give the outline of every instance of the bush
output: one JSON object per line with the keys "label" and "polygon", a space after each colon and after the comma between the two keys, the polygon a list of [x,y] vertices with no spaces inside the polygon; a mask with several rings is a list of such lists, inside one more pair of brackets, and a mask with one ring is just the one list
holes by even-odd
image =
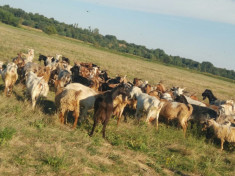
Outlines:
{"label": "bush", "polygon": [[45,32],[45,33],[50,35],[55,34],[57,33],[56,28],[53,26],[51,25],[46,27],[42,30]]}

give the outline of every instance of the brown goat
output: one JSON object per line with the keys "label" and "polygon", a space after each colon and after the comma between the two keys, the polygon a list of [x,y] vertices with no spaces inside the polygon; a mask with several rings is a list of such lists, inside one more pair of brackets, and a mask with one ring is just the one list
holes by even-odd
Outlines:
{"label": "brown goat", "polygon": [[161,83],[160,83],[156,85],[156,90],[162,93],[165,93],[166,91],[166,90],[165,86]]}
{"label": "brown goat", "polygon": [[77,91],[72,89],[64,89],[60,87],[60,83],[59,85],[58,83],[57,90],[55,98],[55,102],[56,106],[59,111],[59,115],[60,121],[63,125],[64,123],[65,118],[64,117],[67,111],[73,111],[73,115],[75,119],[74,121],[73,128],[75,128],[77,124],[78,119],[80,111],[80,96],[81,90]]}
{"label": "brown goat", "polygon": [[121,94],[115,98],[113,102],[113,115],[118,117],[117,122],[117,124],[118,126],[121,119],[123,112],[124,109],[128,102],[127,96]]}
{"label": "brown goat", "polygon": [[112,114],[113,110],[113,100],[120,94],[122,94],[127,95],[128,91],[127,93],[128,85],[123,83],[121,84],[110,91],[108,91],[103,94],[102,94],[96,98],[94,108],[94,122],[92,130],[90,134],[90,136],[92,136],[97,125],[99,121],[101,121],[103,125],[102,134],[103,132],[103,138],[105,138],[105,132],[106,126]]}
{"label": "brown goat", "polygon": [[143,93],[145,93],[149,94],[150,93],[152,88],[150,84],[147,84],[141,89]]}
{"label": "brown goat", "polygon": [[10,96],[13,90],[13,87],[17,80],[18,79],[17,66],[15,63],[11,62],[12,63],[8,63],[6,68],[2,71],[2,78],[5,84],[5,87],[4,92],[6,96]]}
{"label": "brown goat", "polygon": [[160,115],[166,118],[169,123],[169,120],[176,119],[174,118],[178,119],[178,120],[180,124],[183,129],[184,134],[184,138],[186,136],[187,124],[188,119],[192,113],[193,109],[192,105],[188,104],[187,105],[183,103],[173,102],[166,101],[162,108],[160,112]]}
{"label": "brown goat", "polygon": [[39,69],[37,73],[36,73],[38,77],[43,77],[43,79],[46,80],[44,81],[48,83],[50,78],[51,72],[51,71],[50,67],[46,66],[44,67],[39,67]]}

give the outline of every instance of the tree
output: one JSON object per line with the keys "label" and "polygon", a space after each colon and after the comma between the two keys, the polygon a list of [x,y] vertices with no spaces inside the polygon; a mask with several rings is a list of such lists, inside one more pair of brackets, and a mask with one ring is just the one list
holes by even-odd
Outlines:
{"label": "tree", "polygon": [[44,32],[50,35],[54,34],[58,33],[57,32],[54,26],[52,25],[48,26],[42,30],[44,31]]}
{"label": "tree", "polygon": [[202,62],[201,67],[201,71],[206,72],[207,72],[211,73],[214,67],[212,63],[208,62]]}

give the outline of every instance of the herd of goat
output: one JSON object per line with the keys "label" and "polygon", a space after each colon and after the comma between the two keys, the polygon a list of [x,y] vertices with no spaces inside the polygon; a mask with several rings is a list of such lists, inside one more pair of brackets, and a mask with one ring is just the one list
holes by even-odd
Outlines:
{"label": "herd of goat", "polygon": [[36,104],[40,97],[46,97],[51,87],[55,87],[55,103],[61,124],[67,123],[66,112],[73,111],[74,122],[73,127],[75,129],[79,118],[84,121],[87,116],[87,111],[94,108],[94,123],[90,135],[93,135],[96,126],[100,120],[103,125],[102,134],[105,139],[105,129],[110,118],[113,115],[117,116],[117,124],[119,124],[124,111],[135,110],[135,116],[138,121],[143,115],[143,111],[146,115],[146,123],[155,122],[156,129],[158,130],[158,123],[159,117],[166,120],[167,125],[170,120],[176,119],[183,129],[184,137],[186,134],[188,120],[204,128],[213,127],[215,135],[221,140],[221,150],[223,150],[223,145],[225,141],[231,142],[235,142],[235,105],[233,100],[219,100],[213,95],[212,91],[207,89],[202,93],[203,99],[209,98],[209,104],[201,103],[195,95],[188,96],[184,95],[184,88],[174,87],[167,90],[161,81],[156,86],[152,86],[146,81],[136,78],[132,82],[128,82],[126,76],[122,77],[110,78],[105,70],[100,70],[100,67],[91,63],[75,63],[72,67],[68,58],[57,55],[55,57],[39,55],[39,62],[43,61],[44,65],[39,63],[33,62],[34,56],[34,49],[29,49],[27,54],[18,52],[18,56],[6,64],[0,60],[0,72],[5,85],[4,92],[5,96],[11,96],[14,84],[17,82],[26,85],[26,93],[31,98],[32,104],[32,109],[35,109]]}

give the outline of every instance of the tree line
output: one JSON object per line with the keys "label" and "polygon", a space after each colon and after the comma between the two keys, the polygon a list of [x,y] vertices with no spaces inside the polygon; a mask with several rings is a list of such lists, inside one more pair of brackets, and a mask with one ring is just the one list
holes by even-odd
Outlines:
{"label": "tree line", "polygon": [[20,25],[24,25],[38,29],[40,29],[44,32],[50,35],[52,34],[56,34],[84,41],[92,44],[96,47],[101,47],[110,49],[116,51],[142,57],[152,61],[156,61],[167,64],[199,71],[209,73],[211,74],[228,78],[235,80],[235,70],[228,70],[224,68],[219,68],[215,67],[212,63],[208,62],[202,62],[202,63],[189,59],[178,56],[172,56],[167,54],[161,49],[149,49],[141,45],[137,45],[133,43],[129,43],[123,40],[117,40],[116,36],[110,35],[101,35],[98,28],[93,29],[92,30],[90,26],[88,29],[78,27],[78,24],[66,24],[58,21],[53,18],[48,18],[44,16],[37,13],[28,13],[20,9],[12,8],[8,5],[0,6],[0,21],[7,24],[12,25],[16,27],[20,27]]}

